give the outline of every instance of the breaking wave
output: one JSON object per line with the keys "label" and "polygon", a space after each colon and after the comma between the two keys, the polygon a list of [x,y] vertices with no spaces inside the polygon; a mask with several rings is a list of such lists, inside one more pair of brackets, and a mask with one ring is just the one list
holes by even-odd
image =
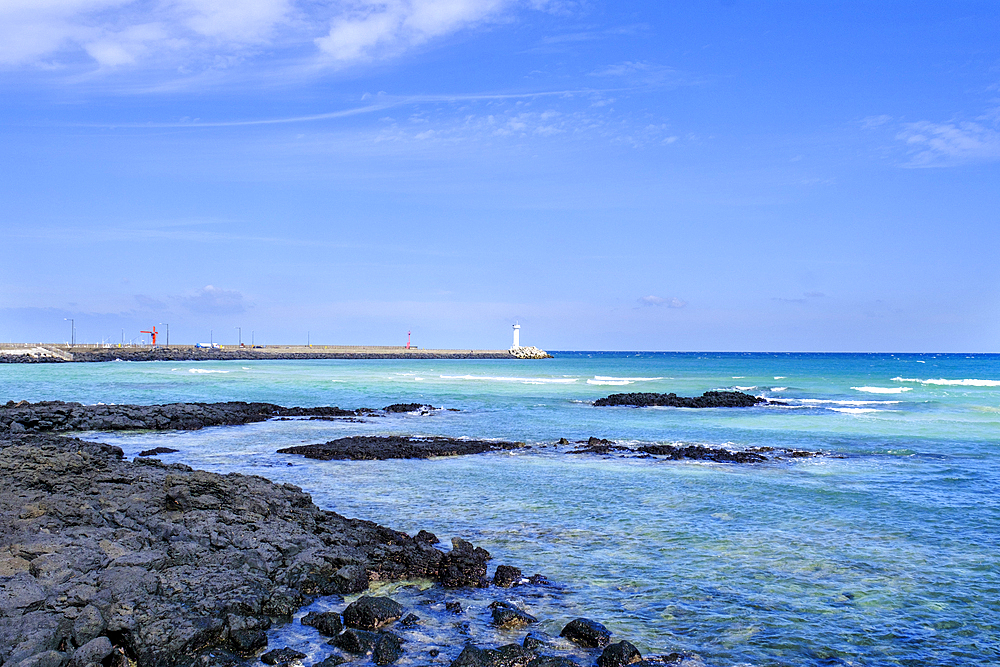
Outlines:
{"label": "breaking wave", "polygon": [[1000,386],[1000,381],[996,380],[964,379],[955,380],[943,379],[912,379],[897,377],[891,380],[898,382],[905,382],[918,383],[926,385],[955,386],[997,387]]}
{"label": "breaking wave", "polygon": [[898,387],[890,388],[882,387],[865,386],[861,387],[850,387],[854,390],[868,393],[885,394],[897,394],[912,390],[912,388],[906,387]]}

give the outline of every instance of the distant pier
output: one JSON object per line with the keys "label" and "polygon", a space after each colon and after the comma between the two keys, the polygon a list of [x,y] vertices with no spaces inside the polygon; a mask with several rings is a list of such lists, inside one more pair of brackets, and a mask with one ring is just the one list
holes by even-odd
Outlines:
{"label": "distant pier", "polygon": [[0,344],[0,363],[47,363],[123,361],[194,361],[227,360],[306,359],[502,359],[547,358],[542,356],[524,357],[521,348],[515,350],[433,349],[408,348],[404,346],[292,345],[247,346],[225,345],[207,348],[190,345],[147,346],[99,346],[55,344]]}

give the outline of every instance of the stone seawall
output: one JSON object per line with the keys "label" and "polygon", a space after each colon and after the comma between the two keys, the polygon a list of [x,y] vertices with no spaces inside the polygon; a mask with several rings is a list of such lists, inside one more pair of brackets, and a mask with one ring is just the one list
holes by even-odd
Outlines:
{"label": "stone seawall", "polygon": [[506,350],[480,350],[408,349],[404,347],[328,346],[279,346],[260,348],[243,347],[199,348],[192,346],[174,346],[106,348],[98,347],[38,346],[33,348],[0,348],[0,363],[46,363],[128,361],[197,361],[230,360],[305,359],[495,359],[546,358],[542,356],[525,357]]}

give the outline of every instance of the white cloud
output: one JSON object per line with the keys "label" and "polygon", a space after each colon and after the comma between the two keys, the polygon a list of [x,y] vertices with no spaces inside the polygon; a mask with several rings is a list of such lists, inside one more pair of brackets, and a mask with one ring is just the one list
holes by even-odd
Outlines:
{"label": "white cloud", "polygon": [[337,61],[351,61],[393,54],[401,50],[495,17],[501,9],[513,4],[512,0],[359,0],[348,5],[343,13],[333,20],[328,35],[314,40],[319,49]]}
{"label": "white cloud", "polygon": [[971,122],[936,123],[927,121],[904,124],[896,138],[905,141],[911,152],[911,158],[907,166],[918,167],[944,166],[979,161],[992,161],[1000,159],[1000,132],[979,123]]}
{"label": "white cloud", "polygon": [[668,297],[666,298],[653,295],[650,295],[639,298],[638,301],[641,306],[665,307],[672,308],[683,308],[688,304],[684,301],[676,297]]}
{"label": "white cloud", "polygon": [[292,49],[301,57],[321,57],[334,65],[396,55],[411,47],[501,17],[514,8],[550,9],[551,2],[524,0],[329,0],[320,4],[306,0],[3,0],[0,4],[0,66],[58,68],[89,63],[108,68],[151,66],[163,68],[219,68],[266,50]]}

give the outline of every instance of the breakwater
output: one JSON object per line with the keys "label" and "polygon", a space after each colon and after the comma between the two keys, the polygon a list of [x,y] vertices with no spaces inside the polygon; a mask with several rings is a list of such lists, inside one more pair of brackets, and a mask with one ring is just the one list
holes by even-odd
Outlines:
{"label": "breakwater", "polygon": [[189,345],[124,347],[40,345],[0,346],[0,363],[51,363],[129,361],[186,361],[336,359],[528,359],[550,358],[548,354],[536,348],[515,348],[511,350],[443,349],[423,349],[388,346],[254,346],[226,346],[203,348]]}

